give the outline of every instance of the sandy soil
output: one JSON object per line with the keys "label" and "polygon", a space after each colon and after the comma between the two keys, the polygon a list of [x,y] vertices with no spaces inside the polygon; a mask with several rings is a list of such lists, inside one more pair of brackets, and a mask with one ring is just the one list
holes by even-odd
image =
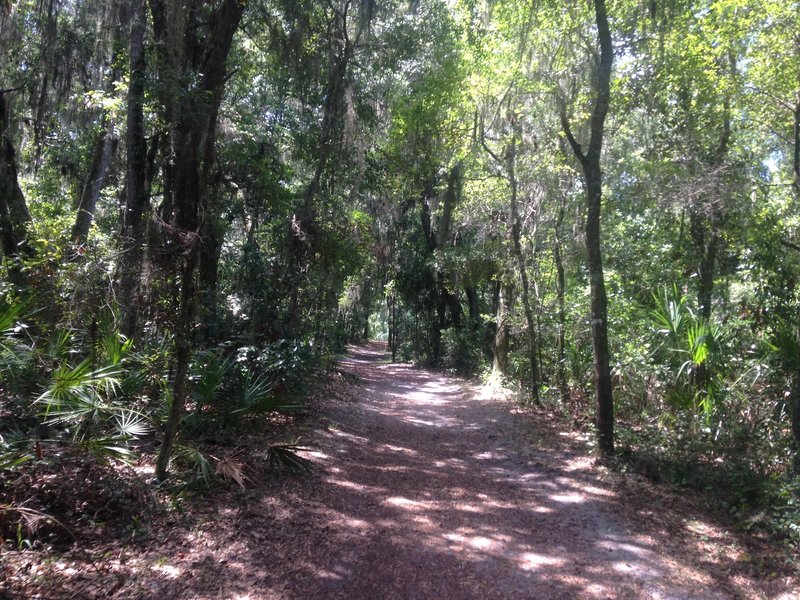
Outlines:
{"label": "sandy soil", "polygon": [[39,577],[39,588],[23,588],[19,574],[10,589],[35,589],[34,597],[291,599],[652,598],[799,598],[796,582],[786,579],[756,580],[756,570],[744,564],[751,559],[731,533],[696,511],[697,503],[612,474],[596,466],[579,435],[562,433],[534,414],[521,411],[486,388],[387,361],[384,346],[373,344],[353,349],[341,369],[359,376],[360,384],[320,400],[319,413],[307,433],[315,439],[316,450],[306,455],[316,464],[312,475],[276,477],[244,490],[217,492],[186,520],[151,534],[145,545],[121,550],[118,556],[70,554],[45,566],[31,563],[24,578]]}

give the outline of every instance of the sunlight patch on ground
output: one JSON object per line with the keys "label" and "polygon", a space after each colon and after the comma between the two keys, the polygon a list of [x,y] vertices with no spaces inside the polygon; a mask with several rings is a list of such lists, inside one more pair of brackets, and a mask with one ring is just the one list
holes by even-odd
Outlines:
{"label": "sunlight patch on ground", "polygon": [[442,468],[464,470],[465,467],[460,459],[449,459],[447,460],[436,460],[432,463],[434,467],[438,468]]}
{"label": "sunlight patch on ground", "polygon": [[585,502],[585,498],[581,494],[577,493],[567,493],[563,494],[553,494],[548,497],[553,501],[560,503],[573,504]]}
{"label": "sunlight patch on ground", "polygon": [[332,571],[319,568],[315,568],[315,576],[325,579],[340,580],[342,579],[342,574],[337,573]]}
{"label": "sunlight patch on ground", "polygon": [[418,455],[417,451],[412,449],[394,445],[388,444],[384,444],[383,447],[388,449],[392,451],[412,455]]}
{"label": "sunlight patch on ground", "polygon": [[645,549],[630,543],[623,542],[619,542],[613,539],[608,540],[604,540],[598,543],[599,546],[605,550],[619,552],[625,552],[644,559],[650,553]]}
{"label": "sunlight patch on ground", "polygon": [[526,571],[533,570],[537,570],[545,566],[559,566],[563,565],[565,561],[562,559],[531,552],[525,552],[520,555],[518,560],[519,568]]}
{"label": "sunlight patch on ground", "polygon": [[182,572],[182,570],[172,565],[163,564],[155,564],[150,567],[151,570],[162,574],[170,578],[176,578],[180,576]]}
{"label": "sunlight patch on ground", "polygon": [[432,427],[439,427],[442,425],[432,422],[434,421],[429,421],[417,418],[409,417],[411,418],[404,419],[408,422],[412,423],[416,425],[422,425]]}
{"label": "sunlight patch on ground", "polygon": [[465,512],[471,513],[475,513],[480,514],[486,512],[486,508],[484,506],[473,504],[465,504],[459,503],[457,506],[458,510]]}
{"label": "sunlight patch on ground", "polygon": [[598,597],[609,598],[613,597],[613,595],[609,589],[604,585],[596,583],[588,584],[585,589],[588,593]]}
{"label": "sunlight patch on ground", "polygon": [[488,538],[480,536],[476,536],[467,540],[467,543],[472,547],[481,550],[489,550],[498,547],[500,544],[497,542]]}
{"label": "sunlight patch on ground", "polygon": [[509,536],[501,534],[493,534],[490,536],[477,534],[473,528],[462,528],[457,531],[444,534],[441,537],[449,543],[449,547],[453,550],[465,552],[471,552],[478,551],[482,553],[502,554],[506,552],[508,544],[512,541]]}
{"label": "sunlight patch on ground", "polygon": [[414,515],[410,520],[424,527],[426,529],[428,529],[434,525],[432,519],[424,515]]}
{"label": "sunlight patch on ground", "polygon": [[399,496],[396,496],[385,499],[383,503],[388,505],[402,508],[411,511],[415,511],[424,510],[431,507],[432,502],[422,502]]}
{"label": "sunlight patch on ground", "polygon": [[60,571],[67,576],[71,576],[75,575],[79,573],[78,569],[60,562],[56,564],[56,569]]}
{"label": "sunlight patch on ground", "polygon": [[507,501],[499,500],[495,498],[481,493],[478,497],[481,501],[483,507],[493,509],[497,509],[512,510],[520,508],[519,503],[516,503]]}
{"label": "sunlight patch on ground", "polygon": [[331,484],[341,487],[358,491],[362,491],[378,493],[384,492],[385,488],[382,487],[370,486],[364,484],[360,484],[347,480],[329,478],[325,480]]}
{"label": "sunlight patch on ground", "polygon": [[361,519],[355,518],[350,518],[346,521],[348,527],[352,528],[361,529],[368,529],[372,526],[368,522]]}
{"label": "sunlight patch on ground", "polygon": [[449,382],[437,381],[430,381],[423,386],[422,389],[428,389],[437,394],[442,393],[455,393],[461,391],[460,387],[454,386]]}
{"label": "sunlight patch on ground", "polygon": [[331,436],[348,439],[360,443],[368,443],[369,441],[367,438],[337,429],[333,429],[329,431]]}
{"label": "sunlight patch on ground", "polygon": [[612,568],[616,571],[623,574],[630,574],[639,572],[638,566],[635,566],[627,562],[621,561],[622,562],[617,562],[612,565]]}
{"label": "sunlight patch on ground", "polygon": [[423,403],[426,405],[436,406],[446,404],[446,401],[437,398],[429,392],[423,391],[415,391],[413,392],[403,392],[391,394],[393,396],[416,402]]}
{"label": "sunlight patch on ground", "polygon": [[613,491],[606,489],[599,488],[591,485],[581,485],[581,491],[585,493],[591,494],[597,496],[611,497],[615,497],[616,495]]}
{"label": "sunlight patch on ground", "polygon": [[482,460],[500,460],[508,458],[506,454],[497,453],[490,451],[480,453],[472,455],[475,459]]}

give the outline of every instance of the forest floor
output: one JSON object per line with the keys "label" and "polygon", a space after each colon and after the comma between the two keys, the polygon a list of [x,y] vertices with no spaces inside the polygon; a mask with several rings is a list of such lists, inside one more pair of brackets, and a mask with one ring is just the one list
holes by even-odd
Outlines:
{"label": "forest floor", "polygon": [[[251,477],[243,489],[230,485],[187,500],[173,499],[171,509],[154,512],[126,541],[97,539],[56,554],[4,550],[0,575],[0,598],[329,599],[658,598],[800,598],[800,584],[767,541],[730,529],[705,508],[703,496],[611,471],[595,463],[586,434],[564,432],[557,418],[518,407],[495,390],[387,360],[384,344],[355,347],[339,366],[343,375],[320,391],[307,417],[291,424],[288,431],[314,446],[304,455],[315,464],[311,474]],[[240,446],[240,456],[255,455],[263,439],[254,438]]]}

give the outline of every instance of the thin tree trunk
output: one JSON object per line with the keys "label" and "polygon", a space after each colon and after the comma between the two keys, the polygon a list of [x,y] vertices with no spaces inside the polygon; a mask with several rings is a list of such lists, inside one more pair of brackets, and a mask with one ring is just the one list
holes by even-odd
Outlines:
{"label": "thin tree trunk", "polygon": [[718,238],[716,213],[716,209],[711,208],[714,214],[710,216],[700,215],[694,210],[690,216],[690,228],[692,239],[699,256],[699,262],[698,269],[699,279],[697,296],[700,316],[706,322],[710,322],[716,265],[717,261]]}
{"label": "thin tree trunk", "polygon": [[569,391],[566,374],[566,359],[565,340],[566,322],[565,299],[565,273],[562,255],[562,230],[565,213],[563,198],[559,206],[555,226],[553,252],[557,278],[557,321],[558,325],[557,344],[557,380],[562,403],[567,403],[569,399]]}
{"label": "thin tree trunk", "polygon": [[479,298],[476,286],[472,285],[464,285],[464,291],[468,301],[470,327],[473,332],[477,332],[480,328],[481,320],[480,313]]}
{"label": "thin tree trunk", "polygon": [[206,215],[201,228],[198,269],[200,302],[199,325],[196,338],[199,344],[213,343],[219,333],[219,320],[217,295],[219,266],[224,238],[219,225],[210,215]]}
{"label": "thin tree trunk", "polygon": [[114,123],[112,119],[104,116],[103,120],[104,126],[102,131],[98,133],[95,143],[91,162],[78,205],[76,218],[71,233],[73,243],[81,245],[86,243],[100,194],[105,184],[106,177],[117,142],[114,132]]}
{"label": "thin tree trunk", "polygon": [[197,266],[197,252],[190,251],[184,260],[183,268],[181,274],[181,287],[180,306],[174,342],[175,354],[175,369],[172,392],[172,400],[157,459],[155,473],[158,480],[162,481],[166,478],[174,446],[186,406],[188,377],[191,355],[191,324],[194,318],[195,294],[195,270]]}
{"label": "thin tree trunk", "polygon": [[146,62],[144,43],[147,16],[145,0],[131,0],[130,69],[126,123],[126,161],[125,201],[120,244],[120,260],[117,267],[119,304],[122,312],[121,330],[124,335],[134,338],[139,332],[138,318],[141,300],[139,293],[143,262],[146,227],[145,216],[149,203],[150,176],[148,178],[148,152],[144,124],[144,113]]}
{"label": "thin tree trunk", "polygon": [[[794,457],[793,466],[795,475],[800,475],[800,365],[795,365],[795,371],[793,375],[792,398],[792,436],[794,444]],[[794,111],[793,134],[794,138],[793,159],[793,168],[795,195],[800,202],[800,97]],[[800,310],[798,310],[796,345],[800,353]],[[800,53],[800,40],[797,44],[798,53]]]}
{"label": "thin tree trunk", "polygon": [[391,296],[391,312],[392,334],[392,342],[391,346],[392,362],[396,362],[397,351],[398,349],[398,334],[397,319],[396,304],[397,300],[395,296]]}
{"label": "thin tree trunk", "polygon": [[536,405],[540,404],[539,388],[541,383],[538,356],[538,330],[530,299],[530,284],[527,271],[527,266],[521,242],[521,225],[518,206],[518,182],[516,176],[517,129],[514,134],[508,153],[507,167],[511,190],[510,199],[509,227],[512,235],[512,251],[522,285],[522,299],[528,334],[528,354],[530,369],[530,401]]}
{"label": "thin tree trunk", "polygon": [[509,317],[513,304],[513,289],[510,283],[498,282],[496,318],[496,328],[493,343],[493,354],[492,373],[493,377],[501,377],[507,374],[510,331]]}
{"label": "thin tree trunk", "polygon": [[[792,419],[791,423],[791,427],[793,446],[793,470],[796,475],[800,475],[800,366],[795,365],[791,380],[790,398],[789,399]],[[795,344],[800,349],[800,310],[798,310],[797,317],[795,337]]]}
{"label": "thin tree trunk", "polygon": [[564,105],[560,107],[562,127],[576,157],[581,164],[585,182],[587,201],[585,233],[591,296],[591,322],[595,392],[597,408],[596,424],[598,432],[599,447],[603,455],[610,456],[614,450],[614,416],[607,315],[607,299],[602,262],[601,237],[602,176],[601,157],[605,121],[610,103],[610,81],[613,62],[613,49],[605,0],[594,0],[594,5],[600,54],[597,69],[597,83],[595,100],[590,122],[590,137],[588,150],[584,152],[572,133]]}

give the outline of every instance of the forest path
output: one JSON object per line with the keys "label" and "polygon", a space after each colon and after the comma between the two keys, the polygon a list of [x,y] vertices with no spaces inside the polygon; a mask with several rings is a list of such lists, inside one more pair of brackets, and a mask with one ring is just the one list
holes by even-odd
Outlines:
{"label": "forest path", "polygon": [[731,580],[716,576],[714,560],[701,569],[691,566],[685,557],[673,555],[654,538],[635,534],[636,526],[625,520],[625,502],[606,484],[579,443],[536,424],[533,417],[465,382],[405,365],[387,363],[385,345],[376,343],[352,349],[341,368],[360,376],[359,400],[330,403],[326,431],[318,435],[319,451],[314,453],[315,477],[287,482],[281,492],[250,508],[246,528],[241,532],[249,566],[239,563],[251,582],[239,587],[240,598],[398,599],[573,598],[724,598],[745,596]]}

